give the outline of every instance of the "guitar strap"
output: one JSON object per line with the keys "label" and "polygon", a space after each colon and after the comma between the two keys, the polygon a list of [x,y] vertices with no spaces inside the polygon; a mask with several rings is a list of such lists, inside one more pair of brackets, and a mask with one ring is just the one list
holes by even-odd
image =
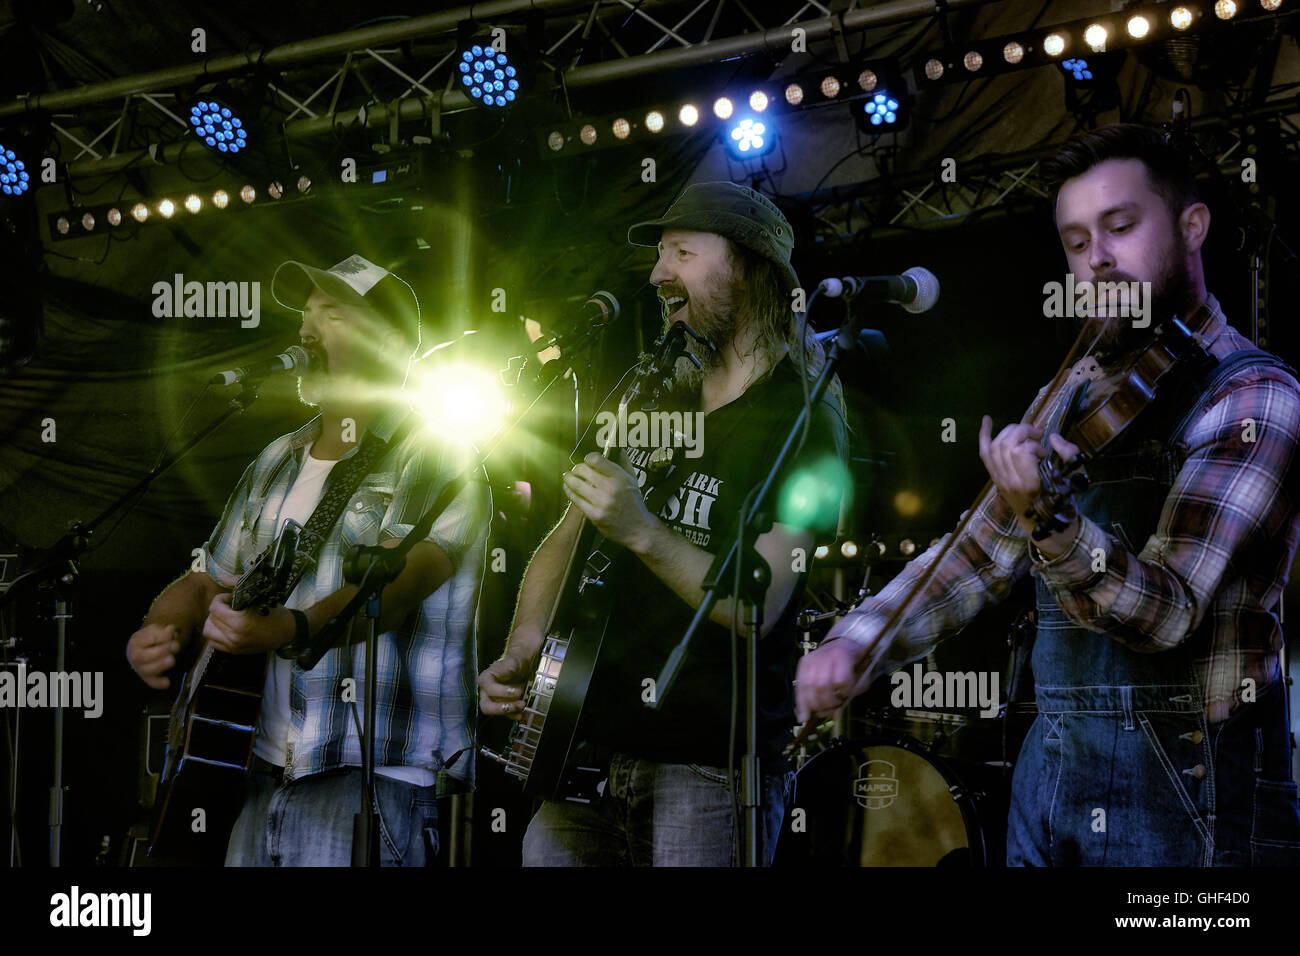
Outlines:
{"label": "guitar strap", "polygon": [[[356,453],[334,467],[327,480],[327,486],[321,499],[303,527],[290,570],[280,591],[274,595],[276,604],[282,604],[292,593],[301,577],[308,569],[316,566],[319,551],[346,504],[362,481],[391,448],[399,446],[409,431],[412,421],[408,415],[387,442],[367,430]],[[267,574],[272,570],[264,566]]]}
{"label": "guitar strap", "polygon": [[320,549],[347,502],[361,482],[390,449],[400,445],[409,430],[411,421],[409,415],[386,442],[367,430],[356,454],[337,465],[331,472],[323,496],[304,526],[302,537],[306,546],[297,550],[289,577],[286,599],[308,566],[315,567]]}

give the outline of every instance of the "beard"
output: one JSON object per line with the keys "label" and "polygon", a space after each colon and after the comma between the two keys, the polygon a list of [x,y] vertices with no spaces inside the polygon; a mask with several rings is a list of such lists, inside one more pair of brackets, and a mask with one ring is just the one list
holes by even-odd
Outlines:
{"label": "beard", "polygon": [[[1194,299],[1193,283],[1188,264],[1186,241],[1174,221],[1170,245],[1157,259],[1157,274],[1149,279],[1151,283],[1151,300],[1148,304],[1150,325],[1144,328],[1134,328],[1132,318],[1116,315],[1110,317],[1096,344],[1096,351],[1103,356],[1115,356],[1136,348],[1148,340],[1157,326],[1174,316],[1184,320],[1188,319],[1187,311]],[[1141,282],[1139,278],[1128,273],[1116,270],[1097,278],[1095,282]],[[1078,319],[1077,323],[1080,328],[1087,319]]]}
{"label": "beard", "polygon": [[298,393],[301,403],[311,407],[318,407],[327,395],[330,387],[328,356],[322,350],[312,347],[306,347],[310,360],[308,367],[298,378]]}
{"label": "beard", "polygon": [[[685,340],[685,352],[700,362],[699,369],[684,355],[677,359],[669,398],[676,406],[689,407],[698,405],[704,376],[723,365],[723,350],[733,344],[738,326],[737,303],[741,292],[735,277],[715,280],[689,297],[687,304],[671,316],[664,316],[660,337],[667,333],[674,322],[681,321],[711,344],[712,350],[688,335]],[[666,283],[658,292],[664,298],[687,294],[682,287]]]}
{"label": "beard", "polygon": [[1194,285],[1188,263],[1187,245],[1181,231],[1175,230],[1171,255],[1159,279],[1153,283],[1153,324],[1157,324],[1176,316],[1185,322],[1190,318],[1189,311],[1195,299]]}
{"label": "beard", "polygon": [[298,378],[298,396],[303,405],[318,408],[327,402],[340,403],[346,406],[371,403],[377,394],[402,383],[402,378],[394,379],[393,363],[379,355],[362,351],[352,358],[346,371],[331,369],[328,353],[317,347],[307,349],[311,360],[307,368]]}

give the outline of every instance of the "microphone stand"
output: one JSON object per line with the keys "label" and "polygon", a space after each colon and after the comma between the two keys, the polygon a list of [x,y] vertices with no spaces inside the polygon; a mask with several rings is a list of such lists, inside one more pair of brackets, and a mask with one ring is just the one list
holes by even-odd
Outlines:
{"label": "microphone stand", "polygon": [[770,567],[753,546],[759,535],[770,530],[774,519],[764,507],[780,471],[795,450],[806,422],[839,366],[841,352],[855,348],[860,322],[850,314],[838,331],[828,351],[828,359],[811,390],[809,400],[793,422],[779,453],[746,510],[742,512],[738,534],[727,550],[716,554],[702,583],[704,597],[680,642],[672,651],[656,681],[657,695],[646,706],[657,711],[662,708],[684,663],[692,641],[720,599],[731,596],[738,586],[737,598],[745,603],[745,619],[750,629],[746,643],[745,694],[746,751],[742,764],[741,782],[742,796],[742,866],[757,867],[763,863],[759,843],[761,828],[761,770],[758,749],[758,643],[761,633],[763,603],[770,580]]}
{"label": "microphone stand", "polygon": [[358,547],[345,563],[345,579],[352,583],[356,579],[367,596],[365,613],[368,621],[365,655],[364,690],[366,705],[360,740],[362,759],[363,790],[361,811],[354,817],[351,865],[355,867],[379,867],[379,821],[375,785],[375,747],[374,728],[377,718],[377,640],[383,587],[400,575],[405,565],[405,557],[389,560],[381,553],[393,550],[376,545]]}
{"label": "microphone stand", "polygon": [[[171,467],[232,416],[243,411],[259,397],[258,388],[264,375],[245,378],[239,395],[229,401],[228,407],[175,452],[161,461],[89,523],[73,522],[68,531],[53,544],[46,548],[35,566],[17,578],[6,593],[0,596],[0,610],[22,590],[45,582],[52,583],[55,590],[55,673],[64,671],[69,622],[73,619],[72,598],[79,575],[76,559],[90,549],[90,538],[103,523],[151,485],[156,478]],[[64,716],[63,707],[57,707],[54,714],[52,779],[49,794],[49,863],[52,868],[61,865],[64,794],[63,780]]]}

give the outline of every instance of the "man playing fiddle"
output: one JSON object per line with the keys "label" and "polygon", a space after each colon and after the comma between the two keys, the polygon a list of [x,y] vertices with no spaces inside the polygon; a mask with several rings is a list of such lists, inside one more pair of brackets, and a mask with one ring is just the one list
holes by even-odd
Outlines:
{"label": "man playing fiddle", "polygon": [[[837,624],[821,647],[800,662],[796,688],[799,719],[827,716],[879,677],[913,660],[1007,594],[1025,572],[1035,577],[1039,621],[1032,659],[1038,714],[1015,765],[1006,857],[1010,865],[1293,865],[1300,861],[1300,812],[1293,780],[1278,604],[1300,533],[1296,453],[1300,432],[1300,388],[1290,370],[1229,327],[1217,300],[1206,292],[1200,251],[1211,221],[1185,157],[1156,131],[1118,123],[1075,137],[1043,170],[1058,186],[1054,216],[1070,269],[1080,281],[1151,282],[1153,321],[1134,324],[1113,315],[1094,353],[1104,368],[1149,340],[1171,315],[1179,317],[1208,357],[1163,380],[1154,400],[1087,468],[1092,484],[1065,509],[1059,529],[1036,541],[1033,508],[1042,493],[1039,462],[1053,452],[1067,463],[1079,452],[1073,443],[1025,423],[1006,426],[995,437],[985,416],[978,441],[994,489],[946,554],[942,542],[911,562],[897,578]],[[890,634],[883,627],[917,579],[937,560],[933,574]]]}

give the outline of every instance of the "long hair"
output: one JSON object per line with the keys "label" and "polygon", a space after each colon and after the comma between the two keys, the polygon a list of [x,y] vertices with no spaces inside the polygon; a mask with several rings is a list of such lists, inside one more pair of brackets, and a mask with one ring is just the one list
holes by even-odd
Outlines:
{"label": "long hair", "polygon": [[[823,345],[815,338],[815,330],[800,319],[792,309],[791,290],[786,289],[787,277],[777,264],[732,240],[728,240],[728,254],[735,273],[735,308],[753,324],[756,357],[764,357],[768,363],[768,374],[779,359],[782,345],[788,350],[796,368],[804,367],[810,384],[820,375],[827,359]],[[834,399],[843,417],[848,417],[838,376],[832,376],[826,390]],[[802,342],[798,337],[802,325]]]}

